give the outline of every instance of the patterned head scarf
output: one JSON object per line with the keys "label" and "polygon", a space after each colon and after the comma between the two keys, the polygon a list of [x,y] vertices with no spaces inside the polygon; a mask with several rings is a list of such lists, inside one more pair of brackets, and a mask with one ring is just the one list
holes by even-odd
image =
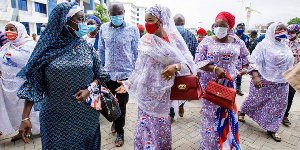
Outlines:
{"label": "patterned head scarf", "polygon": [[163,25],[169,25],[169,21],[171,16],[171,12],[169,8],[168,8],[157,4],[149,8],[146,12],[147,13],[148,13],[154,16],[160,20],[158,21],[161,21]]}
{"label": "patterned head scarf", "polygon": [[291,32],[300,31],[300,28],[298,24],[292,24],[288,26],[287,29],[287,30]]}
{"label": "patterned head scarf", "polygon": [[230,28],[231,29],[234,27],[235,23],[235,16],[232,14],[228,12],[224,11],[222,12],[220,12],[217,16],[215,20],[215,21],[219,19],[221,19],[225,21],[226,21]]}
{"label": "patterned head scarf", "polygon": [[30,99],[39,102],[42,100],[44,88],[43,86],[44,80],[42,77],[42,70],[43,66],[46,66],[55,59],[71,49],[80,43],[80,39],[72,35],[69,31],[66,24],[67,20],[67,15],[72,7],[77,4],[76,2],[68,3],[70,2],[65,2],[57,5],[53,10],[50,15],[48,22],[47,27],[44,32],[41,36],[26,66],[19,72],[17,76],[21,77],[27,80],[27,81],[23,86],[33,92],[27,97],[22,97],[22,95],[17,95],[21,98],[26,99]]}
{"label": "patterned head scarf", "polygon": [[98,17],[91,15],[90,14],[87,18],[88,20],[91,19],[95,20],[96,24],[97,23],[99,29],[101,25],[101,21]]}
{"label": "patterned head scarf", "polygon": [[66,21],[69,21],[77,12],[82,11],[84,10],[82,9],[77,5],[73,5],[75,6],[71,6],[73,7],[71,8],[66,16]]}
{"label": "patterned head scarf", "polygon": [[25,26],[21,23],[13,21],[11,21],[7,23],[6,26],[10,24],[14,26],[15,26],[15,27],[17,30],[18,35],[16,39],[15,40],[10,42],[11,44],[15,45],[15,46],[23,43],[27,40],[31,39],[30,38],[27,33]]}

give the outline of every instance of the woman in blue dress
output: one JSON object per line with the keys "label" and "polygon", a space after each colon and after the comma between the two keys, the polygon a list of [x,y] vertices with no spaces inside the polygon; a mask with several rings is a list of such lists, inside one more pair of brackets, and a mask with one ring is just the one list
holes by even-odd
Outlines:
{"label": "woman in blue dress", "polygon": [[70,3],[66,2],[57,5],[52,12],[49,18],[48,25],[43,34],[40,38],[27,64],[17,75],[27,80],[21,87],[18,93],[18,97],[26,99],[24,110],[22,117],[22,122],[19,130],[25,142],[29,142],[28,135],[30,135],[31,123],[29,117],[29,113],[33,105],[35,109],[40,109],[40,120],[42,147],[44,149],[100,149],[100,134],[99,111],[91,107],[88,103],[84,102],[90,93],[87,89],[88,85],[96,85],[109,80],[109,76],[103,72],[98,57],[93,48],[86,43],[81,37],[87,33],[87,25],[84,18],[84,14],[81,8],[75,3]]}

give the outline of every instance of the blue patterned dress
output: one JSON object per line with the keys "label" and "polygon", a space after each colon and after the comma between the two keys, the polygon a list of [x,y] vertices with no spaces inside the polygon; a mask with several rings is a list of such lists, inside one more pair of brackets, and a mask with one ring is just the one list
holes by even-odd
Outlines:
{"label": "blue patterned dress", "polygon": [[76,3],[62,3],[55,7],[50,16],[47,27],[43,34],[40,38],[26,66],[17,75],[27,79],[18,92],[18,96],[27,100],[35,102],[35,109],[40,109],[40,126],[42,145],[42,149],[78,149],[95,150],[100,149],[100,126],[99,119],[100,111],[96,110],[85,102],[79,103],[75,100],[74,94],[80,90],[86,89],[88,84],[95,79],[101,79],[103,83],[109,80],[109,76],[102,72],[100,61],[98,56],[91,46],[81,39],[74,36],[70,33],[65,23],[66,15],[69,11]]}

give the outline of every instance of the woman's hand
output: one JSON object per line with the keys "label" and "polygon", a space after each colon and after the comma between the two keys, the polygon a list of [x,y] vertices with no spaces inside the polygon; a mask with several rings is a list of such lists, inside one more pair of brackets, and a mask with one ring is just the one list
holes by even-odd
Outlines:
{"label": "woman's hand", "polygon": [[29,141],[29,137],[33,134],[31,133],[32,125],[30,120],[25,120],[27,121],[22,121],[20,126],[19,129],[19,133],[21,136],[22,140],[26,143],[30,142]]}
{"label": "woman's hand", "polygon": [[127,93],[127,91],[125,87],[124,86],[122,81],[118,81],[116,82],[122,85],[115,90],[118,94],[122,94]]}
{"label": "woman's hand", "polygon": [[76,101],[80,102],[84,101],[89,97],[90,93],[88,90],[89,89],[84,89],[86,90],[81,90],[76,93],[75,95]]}
{"label": "woman's hand", "polygon": [[162,72],[161,75],[164,80],[170,80],[178,70],[180,70],[179,68],[181,68],[181,64],[176,64],[180,67],[177,68],[179,69],[177,69],[175,64],[171,65],[170,65],[165,68]]}
{"label": "woman's hand", "polygon": [[226,73],[224,69],[219,67],[216,67],[215,72],[218,77],[218,79],[222,79],[226,77]]}
{"label": "woman's hand", "polygon": [[248,73],[248,70],[246,69],[244,67],[238,75],[238,77],[240,77]]}
{"label": "woman's hand", "polygon": [[261,80],[259,76],[255,76],[254,78],[253,76],[253,82],[256,89],[260,89],[261,87]]}

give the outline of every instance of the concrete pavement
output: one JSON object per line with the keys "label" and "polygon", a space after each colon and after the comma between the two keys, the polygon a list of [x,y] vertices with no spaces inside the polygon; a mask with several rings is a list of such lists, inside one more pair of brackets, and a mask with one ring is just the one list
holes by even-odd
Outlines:
{"label": "concrete pavement", "polygon": [[[239,131],[242,148],[245,150],[294,150],[300,150],[300,95],[298,92],[295,97],[291,112],[290,119],[293,124],[289,127],[281,126],[279,132],[283,142],[275,142],[272,138],[267,135],[266,131],[260,128],[256,123],[246,116],[246,123],[239,123]],[[176,150],[190,150],[199,149],[200,134],[200,121],[201,115],[199,112],[201,108],[201,104],[200,101],[192,101],[186,103],[184,117],[180,118],[172,124],[172,147]],[[102,141],[101,139],[102,150],[129,150],[133,149],[133,137],[137,116],[137,105],[135,100],[130,99],[129,104],[127,106],[127,112],[125,130],[125,144],[120,148],[116,148],[114,145],[114,141],[117,135],[110,132],[111,123],[101,116],[100,118],[101,126],[101,131]],[[37,150],[41,149],[41,141],[39,136],[34,136],[29,144],[25,144],[20,140],[14,143],[9,141],[11,136],[4,136],[0,136],[0,150]],[[245,93],[245,97],[238,96],[236,100],[238,108],[248,93],[250,79],[247,75],[243,80],[243,86],[242,88]]]}

